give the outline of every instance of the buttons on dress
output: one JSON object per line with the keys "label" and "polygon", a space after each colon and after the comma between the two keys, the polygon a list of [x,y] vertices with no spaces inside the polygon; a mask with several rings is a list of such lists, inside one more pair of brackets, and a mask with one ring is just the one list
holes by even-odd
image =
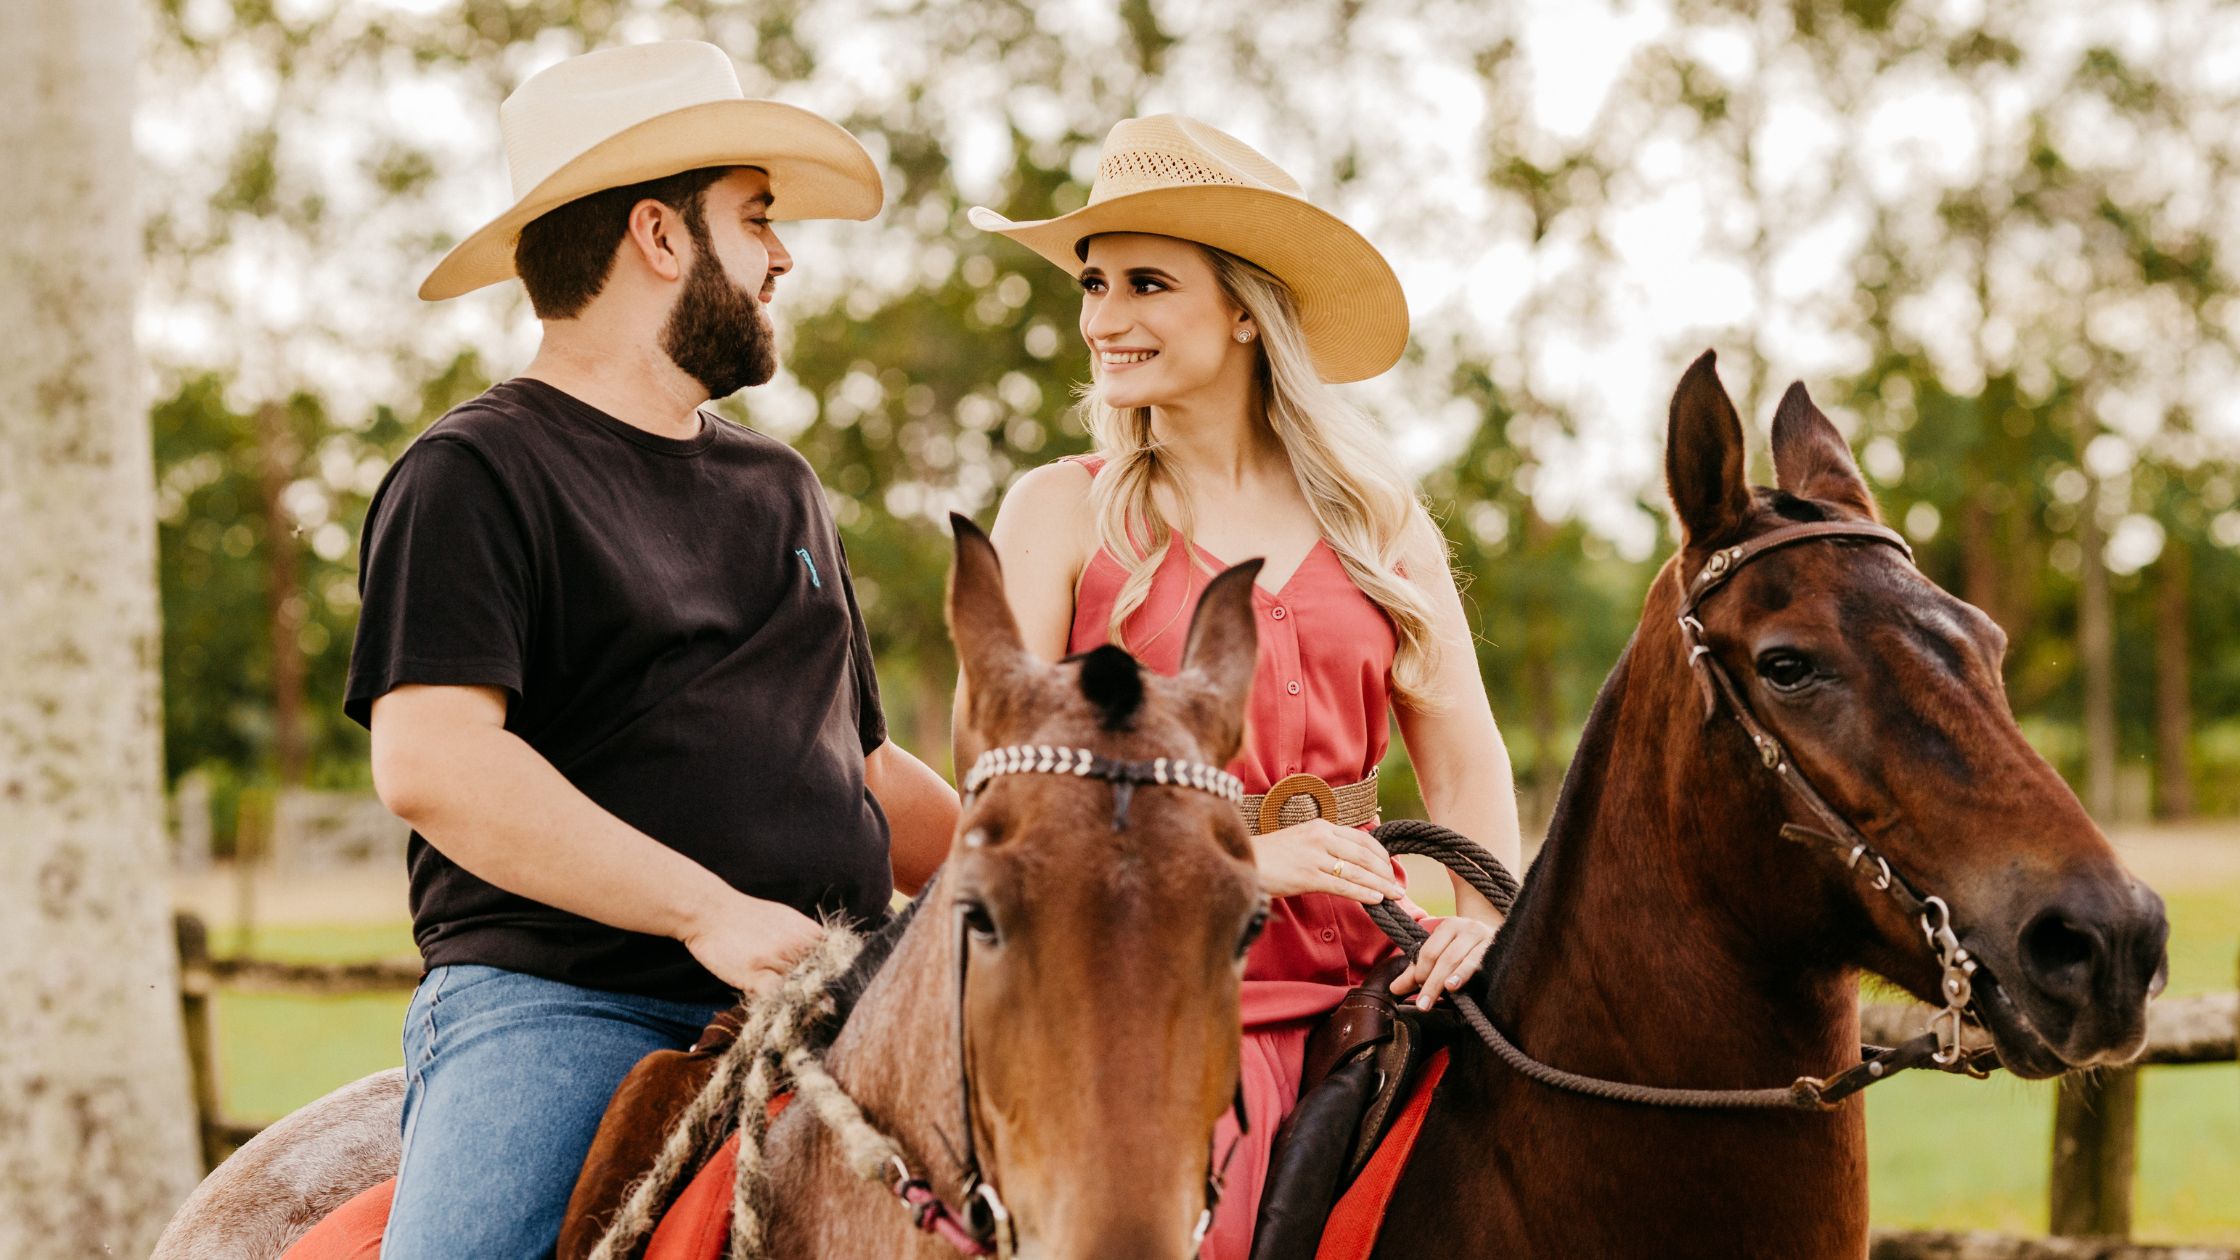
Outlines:
{"label": "buttons on dress", "polygon": [[1271,617],[1276,620],[1284,620],[1287,616],[1287,610],[1282,606],[1278,605],[1272,609]]}
{"label": "buttons on dress", "polygon": [[1338,934],[1334,928],[1325,927],[1321,930],[1320,935],[1325,942],[1332,942],[1336,941]]}
{"label": "buttons on dress", "polygon": [[1287,692],[1292,695],[1299,695],[1301,688],[1300,683],[1296,680],[1291,680],[1286,685]]}

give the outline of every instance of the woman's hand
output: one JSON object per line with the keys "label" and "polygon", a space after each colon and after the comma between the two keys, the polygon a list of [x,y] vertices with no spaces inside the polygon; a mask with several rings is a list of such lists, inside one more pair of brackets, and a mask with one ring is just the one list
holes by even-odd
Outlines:
{"label": "woman's hand", "polygon": [[1453,991],[1478,972],[1496,932],[1493,926],[1479,920],[1458,915],[1439,919],[1413,963],[1389,986],[1393,996],[1402,998],[1421,989],[1415,1005],[1428,1011],[1442,993]]}
{"label": "woman's hand", "polygon": [[1264,891],[1274,898],[1313,892],[1335,894],[1370,906],[1405,896],[1405,888],[1391,877],[1391,856],[1366,833],[1317,818],[1252,838],[1256,868]]}

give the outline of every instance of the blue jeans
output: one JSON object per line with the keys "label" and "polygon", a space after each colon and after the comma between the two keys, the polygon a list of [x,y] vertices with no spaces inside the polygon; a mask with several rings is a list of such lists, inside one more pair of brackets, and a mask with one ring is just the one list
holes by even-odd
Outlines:
{"label": "blue jeans", "polygon": [[721,1007],[594,990],[489,966],[457,965],[436,968],[424,978],[409,1004],[402,1040],[408,1073],[397,1191],[383,1246],[383,1260],[525,1260],[554,1254],[564,1211],[608,1100],[630,1068],[651,1051],[687,1048]]}

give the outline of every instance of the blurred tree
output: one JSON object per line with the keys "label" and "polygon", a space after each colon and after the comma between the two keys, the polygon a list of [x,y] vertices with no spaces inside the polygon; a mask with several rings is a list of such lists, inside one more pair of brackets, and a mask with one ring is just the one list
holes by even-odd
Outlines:
{"label": "blurred tree", "polygon": [[151,466],[132,323],[139,262],[132,167],[115,156],[130,149],[140,14],[129,0],[61,4],[5,0],[0,9],[0,142],[17,166],[0,191],[8,232],[0,253],[0,531],[0,783],[0,831],[9,859],[0,887],[0,1171],[0,1255],[34,1258],[145,1253],[196,1177],[197,1152],[166,895],[157,686]]}
{"label": "blurred tree", "polygon": [[[2017,0],[1959,10],[1910,0],[1678,0],[1553,22],[1540,9],[1445,0],[1310,0],[1275,13],[1240,4],[937,3],[485,0],[413,6],[165,0],[156,66],[167,105],[144,126],[170,194],[148,230],[169,395],[210,409],[189,428],[222,442],[224,471],[192,504],[166,499],[166,608],[194,606],[211,633],[166,646],[173,709],[174,769],[212,757],[267,778],[282,765],[288,644],[342,637],[351,609],[325,598],[349,563],[319,553],[327,525],[355,526],[359,500],[328,475],[337,443],[369,469],[449,403],[525,356],[528,318],[508,295],[418,307],[409,292],[453,231],[500,201],[493,108],[525,74],[583,47],[663,37],[709,38],[735,54],[748,93],[784,95],[845,121],[894,177],[889,210],[876,222],[787,229],[801,265],[782,288],[789,373],[725,410],[801,447],[824,473],[867,603],[896,731],[939,763],[951,669],[937,614],[945,512],[984,514],[1019,471],[1083,443],[1069,404],[1084,371],[1066,276],[960,220],[974,201],[1033,218],[1081,203],[1102,132],[1129,112],[1194,111],[1262,145],[1404,265],[1420,334],[1404,368],[1356,394],[1392,421],[1469,576],[1489,682],[1535,799],[1545,800],[1575,729],[1662,542],[1653,406],[1612,416],[1605,379],[1647,373],[1660,389],[1707,343],[1759,425],[1772,386],[1805,375],[1855,437],[1892,518],[1920,544],[1924,565],[2010,630],[2009,691],[2030,732],[2067,773],[2081,773],[2086,745],[2165,762],[2158,783],[2240,772],[2229,650],[2239,512],[2204,499],[2231,481],[2232,439],[2163,418],[2207,415],[2234,372],[2228,244],[2234,101],[2202,63],[2230,19],[2197,1],[2064,7],[2062,23]],[[354,732],[332,721],[335,646],[303,662],[309,775],[329,782],[363,772]],[[2109,563],[2107,694],[2115,720],[2088,742],[2078,636],[2087,557]],[[1558,127],[1547,111],[1565,92],[1585,32],[1632,47],[1599,105]],[[2189,557],[2148,573],[2154,528]],[[2173,621],[2174,577],[2190,561],[2189,617]]]}
{"label": "blurred tree", "polygon": [[[1747,345],[1753,356],[1831,339],[1862,365],[1826,395],[1856,409],[1868,472],[1932,575],[1992,613],[2010,632],[2009,691],[2031,730],[2104,819],[2145,810],[2145,778],[2125,767],[2155,756],[2166,792],[2191,781],[2192,643],[2182,635],[2200,595],[2178,560],[2152,585],[2135,576],[2177,535],[2168,517],[2202,517],[2192,493],[2203,466],[2231,468],[2233,445],[2204,442],[2187,418],[2213,405],[2234,370],[2229,225],[2210,210],[2232,197],[2233,137],[2214,123],[2236,105],[2229,77],[2204,72],[2220,16],[2196,4],[2141,6],[2049,26],[2043,6],[1998,0],[1963,11],[1923,4],[1801,2],[1771,6],[1680,2],[1680,25],[1638,59],[1632,86],[1653,111],[1693,122],[1682,186],[1713,185],[1735,225],[1712,237],[1753,281]],[[1853,230],[1853,296],[1779,280]],[[1903,115],[1931,101],[1938,123],[1915,131]],[[2123,650],[2132,633],[2158,652]]]}
{"label": "blurred tree", "polygon": [[[243,416],[228,405],[222,380],[212,373],[186,378],[153,411],[164,622],[167,762],[174,776],[201,765],[238,781],[364,785],[366,744],[362,730],[341,714],[346,662],[356,615],[355,544],[368,498],[390,462],[412,436],[449,405],[485,384],[470,359],[432,381],[408,416],[380,407],[361,429],[333,424],[318,396],[302,395]],[[278,717],[289,694],[299,697],[294,734]],[[286,667],[302,671],[291,685],[277,678]],[[274,470],[282,462],[300,473],[289,477]]]}

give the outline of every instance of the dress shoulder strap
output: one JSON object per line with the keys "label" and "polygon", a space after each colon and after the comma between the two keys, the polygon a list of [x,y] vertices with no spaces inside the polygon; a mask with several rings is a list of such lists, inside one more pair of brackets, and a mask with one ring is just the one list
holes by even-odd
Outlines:
{"label": "dress shoulder strap", "polygon": [[1093,452],[1062,457],[1058,462],[1076,463],[1084,467],[1093,478],[1101,471],[1107,461],[1102,455]]}

